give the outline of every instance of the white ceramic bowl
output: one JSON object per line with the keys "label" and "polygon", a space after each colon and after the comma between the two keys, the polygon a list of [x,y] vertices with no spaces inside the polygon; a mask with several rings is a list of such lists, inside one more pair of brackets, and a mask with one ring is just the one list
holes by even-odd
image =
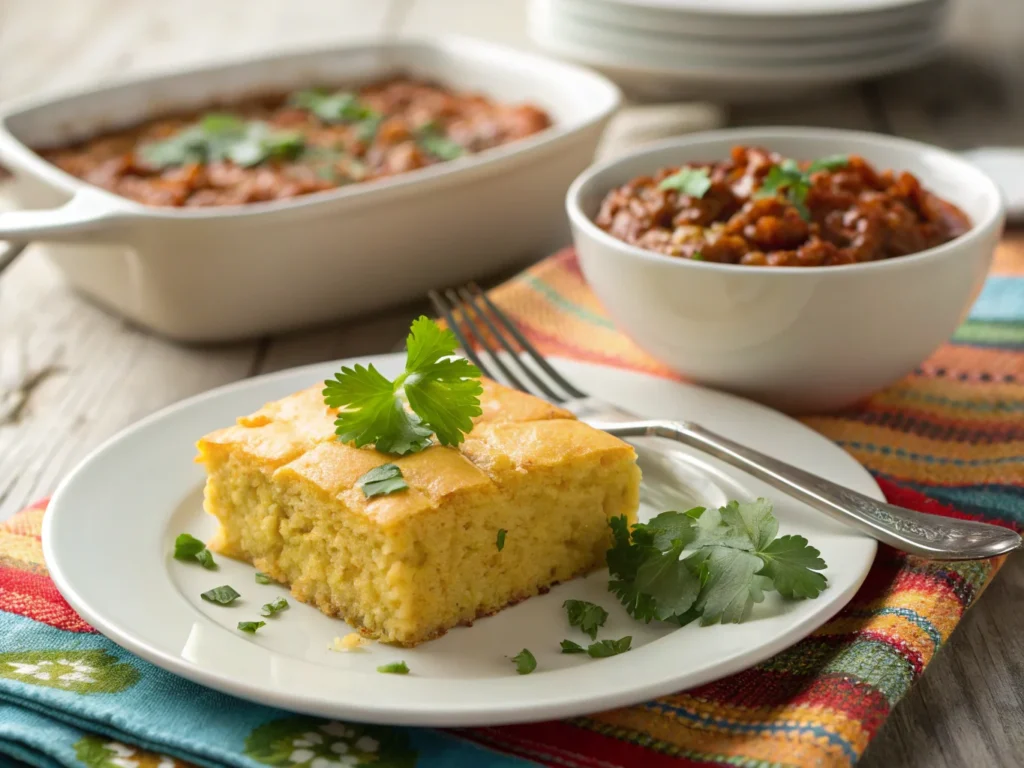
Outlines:
{"label": "white ceramic bowl", "polygon": [[[903,139],[860,132],[799,128],[759,128],[708,132],[669,140],[589,169],[574,182],[567,195],[567,208],[583,274],[618,326],[652,355],[685,376],[711,386],[736,392],[791,412],[820,412],[848,406],[911,372],[955,331],[981,288],[1004,224],[1003,202],[995,185],[984,173],[948,151]],[[592,221],[606,192],[633,178],[668,165],[724,158],[735,145],[760,145],[800,160],[838,154],[860,154],[877,167],[911,171],[931,191],[961,207],[975,226],[956,240],[920,253],[867,264],[813,268],[745,267],[671,258],[629,245],[600,230]]]}
{"label": "white ceramic bowl", "polygon": [[[0,117],[0,158],[15,174],[14,198],[28,210],[0,214],[0,240],[46,240],[48,256],[78,290],[133,321],[172,338],[190,341],[222,340],[273,332],[354,315],[421,295],[427,288],[465,281],[542,256],[569,240],[561,202],[572,179],[590,163],[604,126],[619,104],[620,93],[607,79],[579,67],[475,40],[373,42],[316,52],[289,54],[143,79],[37,103],[10,105]],[[134,123],[172,109],[202,109],[212,102],[262,91],[300,88],[316,82],[356,82],[397,72],[432,78],[456,88],[478,90],[502,102],[533,102],[551,113],[554,126],[526,139],[451,162],[380,181],[275,202],[206,209],[151,208],[100,190],[42,160],[29,146],[54,146],[92,135],[107,127]]]}

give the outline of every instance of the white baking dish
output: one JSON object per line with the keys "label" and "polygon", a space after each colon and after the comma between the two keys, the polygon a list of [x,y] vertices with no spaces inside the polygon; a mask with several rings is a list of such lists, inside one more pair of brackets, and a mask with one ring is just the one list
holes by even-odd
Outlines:
{"label": "white baking dish", "polygon": [[[206,341],[245,337],[350,316],[417,296],[426,290],[494,272],[539,256],[569,240],[562,201],[572,179],[591,162],[602,129],[620,102],[619,92],[609,81],[582,68],[477,41],[444,39],[371,43],[248,61],[147,78],[37,103],[12,105],[0,117],[0,160],[15,173],[14,198],[26,209],[0,214],[0,241],[45,241],[47,254],[74,286],[103,305],[156,332],[179,340]],[[551,113],[555,126],[538,135],[469,157],[389,179],[283,201],[211,209],[182,209],[145,206],[103,191],[58,169],[29,149],[63,144],[176,109],[201,109],[212,102],[256,92],[295,89],[319,82],[357,82],[397,72],[429,77],[458,89],[478,90],[502,102],[532,102]]]}

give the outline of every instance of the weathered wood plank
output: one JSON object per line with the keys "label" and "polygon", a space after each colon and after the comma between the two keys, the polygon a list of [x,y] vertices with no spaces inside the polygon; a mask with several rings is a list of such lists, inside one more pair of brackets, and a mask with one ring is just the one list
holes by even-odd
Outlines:
{"label": "weathered wood plank", "polygon": [[[0,439],[0,520],[50,492],[78,461],[107,437],[146,414],[184,397],[249,374],[256,345],[251,343],[202,350],[174,346],[133,328],[70,293],[52,267],[29,248],[0,281],[0,393]],[[49,369],[50,375],[40,378],[39,372]]]}

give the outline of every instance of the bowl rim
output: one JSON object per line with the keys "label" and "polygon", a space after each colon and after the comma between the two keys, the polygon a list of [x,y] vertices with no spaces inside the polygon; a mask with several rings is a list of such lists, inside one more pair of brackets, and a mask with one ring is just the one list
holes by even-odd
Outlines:
{"label": "bowl rim", "polygon": [[[1002,193],[992,179],[965,159],[944,148],[918,141],[874,132],[827,128],[775,126],[730,128],[698,132],[646,144],[634,151],[591,166],[575,179],[566,194],[566,209],[575,236],[582,234],[626,257],[648,261],[668,268],[708,270],[736,275],[758,274],[773,279],[795,275],[819,279],[824,275],[840,275],[871,270],[910,268],[922,261],[977,245],[978,241],[1002,227],[1005,217],[1005,205]],[[986,215],[963,234],[943,244],[911,254],[876,261],[842,265],[804,267],[800,266],[769,267],[700,261],[684,258],[674,258],[627,243],[614,237],[597,226],[583,210],[580,199],[584,190],[598,176],[625,163],[672,148],[689,149],[709,143],[735,139],[740,144],[776,139],[852,139],[911,153],[928,152],[940,157],[984,194],[989,207]]]}

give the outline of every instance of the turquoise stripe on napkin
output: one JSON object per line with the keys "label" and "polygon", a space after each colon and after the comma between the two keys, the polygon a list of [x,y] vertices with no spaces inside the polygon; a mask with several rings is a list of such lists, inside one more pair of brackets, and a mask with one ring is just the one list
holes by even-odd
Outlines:
{"label": "turquoise stripe on napkin", "polygon": [[1008,276],[989,276],[981,292],[970,313],[970,319],[988,322],[1016,322],[1024,320],[1024,277]]}
{"label": "turquoise stripe on napkin", "polygon": [[[522,768],[536,763],[493,752],[445,732],[428,729],[373,726],[295,714],[230,697],[175,676],[128,653],[101,635],[63,631],[11,613],[0,612],[0,755],[44,768],[67,766],[95,768],[175,768],[173,757],[206,767],[350,768],[355,765],[385,768]],[[138,747],[166,756],[157,766],[142,766],[132,759]]]}

